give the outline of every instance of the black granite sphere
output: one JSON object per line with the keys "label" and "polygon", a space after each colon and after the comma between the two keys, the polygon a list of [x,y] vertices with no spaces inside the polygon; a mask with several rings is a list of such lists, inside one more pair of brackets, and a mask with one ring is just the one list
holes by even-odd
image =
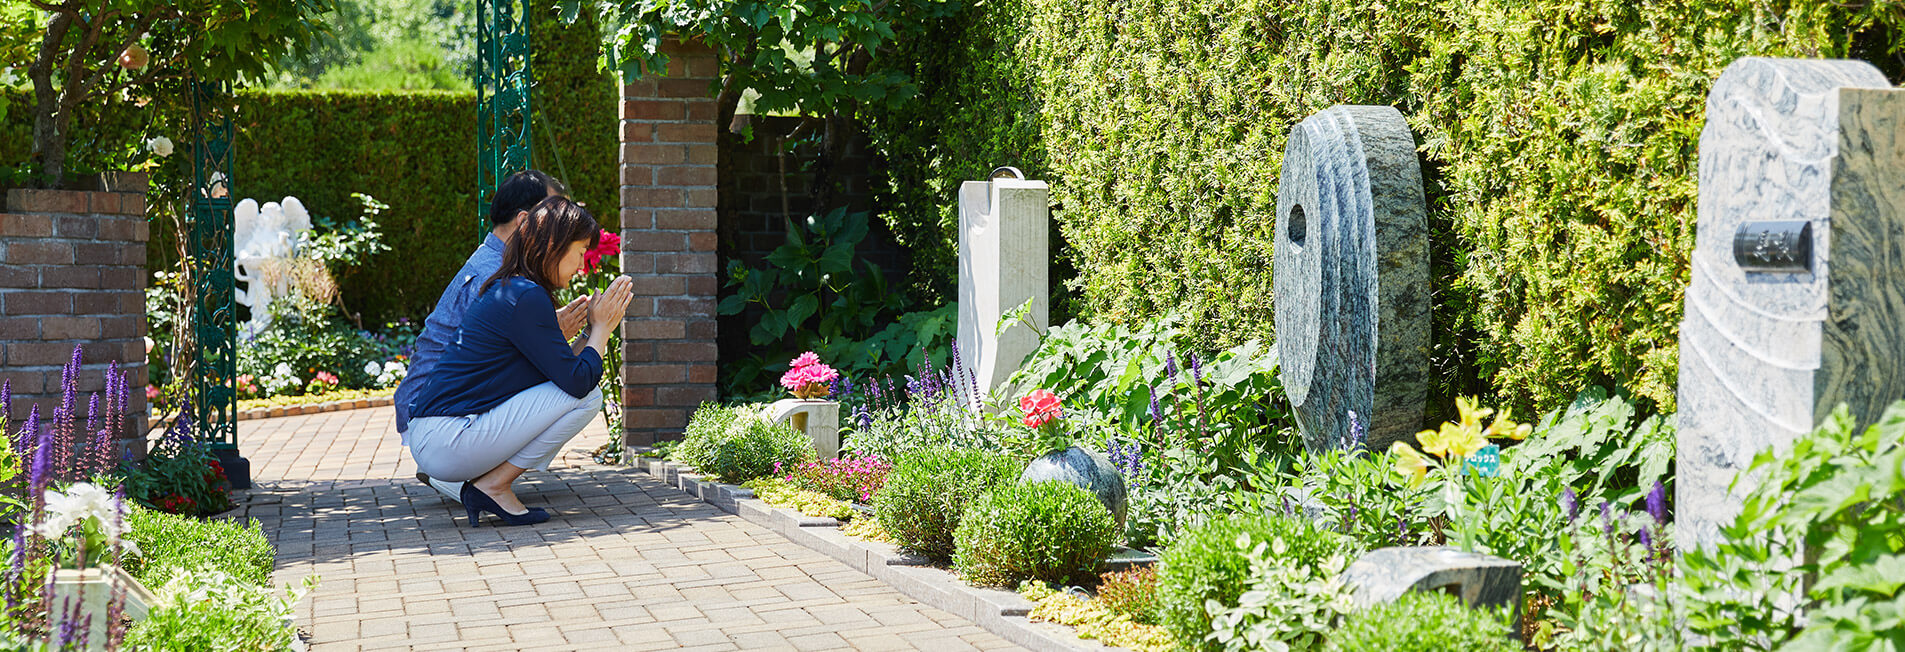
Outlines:
{"label": "black granite sphere", "polygon": [[1118,528],[1122,530],[1127,510],[1128,494],[1122,475],[1104,454],[1075,446],[1051,452],[1032,460],[1022,472],[1017,482],[1024,484],[1053,480],[1068,482],[1080,487],[1097,497],[1110,512]]}

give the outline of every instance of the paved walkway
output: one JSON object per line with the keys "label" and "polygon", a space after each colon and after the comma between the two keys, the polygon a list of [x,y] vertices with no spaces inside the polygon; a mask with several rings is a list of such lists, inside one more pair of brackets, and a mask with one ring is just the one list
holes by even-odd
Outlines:
{"label": "paved walkway", "polygon": [[585,453],[608,437],[600,420],[583,433],[548,473],[530,472],[517,487],[526,504],[548,507],[558,515],[543,525],[514,528],[469,528],[460,508],[414,480],[415,467],[398,442],[388,407],[239,422],[239,438],[258,482],[242,512],[259,519],[278,548],[276,580],[287,583],[317,573],[322,583],[298,614],[315,650],[401,649],[572,650],[604,646],[627,650],[920,649],[939,651],[1011,648],[1011,644],[952,614],[917,603],[875,579],[633,471],[595,465]]}

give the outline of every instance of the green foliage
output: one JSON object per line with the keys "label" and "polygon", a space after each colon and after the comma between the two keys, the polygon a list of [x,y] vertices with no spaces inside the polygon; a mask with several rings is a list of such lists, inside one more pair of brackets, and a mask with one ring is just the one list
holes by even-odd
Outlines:
{"label": "green foliage", "polygon": [[[748,338],[755,349],[744,359],[721,366],[730,395],[752,395],[771,382],[773,370],[785,369],[786,361],[805,351],[815,351],[842,373],[861,378],[892,373],[940,334],[950,335],[956,326],[956,315],[949,307],[930,312],[899,314],[909,305],[904,294],[890,291],[877,264],[859,257],[855,249],[868,233],[867,215],[838,209],[807,218],[801,227],[787,230],[787,241],[768,255],[763,267],[751,268],[738,259],[729,260],[724,295],[717,307],[720,315],[749,314],[753,319]],[[881,323],[890,324],[882,330],[874,330]]]}
{"label": "green foliage", "polygon": [[1001,484],[983,494],[968,506],[955,531],[954,567],[966,581],[981,585],[1014,586],[1027,579],[1067,583],[1094,575],[1111,549],[1117,530],[1110,513],[1096,497],[1073,483],[1053,480],[1026,484],[1013,483]]}
{"label": "green foliage", "polygon": [[1296,563],[1278,556],[1280,546],[1273,542],[1259,542],[1248,554],[1251,569],[1249,583],[1235,605],[1217,611],[1212,603],[1206,603],[1207,610],[1212,611],[1211,630],[1201,645],[1231,652],[1251,652],[1268,649],[1310,650],[1320,648],[1328,632],[1336,628],[1352,609],[1352,589],[1344,584],[1339,577],[1349,563],[1348,557],[1340,552],[1311,564]]}
{"label": "green foliage", "polygon": [[876,518],[900,548],[941,562],[950,561],[955,551],[954,535],[969,504],[980,495],[998,485],[1013,481],[1024,466],[1016,459],[972,449],[931,448],[901,455],[874,500]]}
{"label": "green foliage", "polygon": [[1693,240],[1696,156],[1705,93],[1726,63],[1745,55],[1872,59],[1898,80],[1905,9],[1896,3],[1722,0],[1675,3],[1432,0],[1358,4],[1327,0],[1032,0],[976,5],[880,63],[900,68],[920,84],[922,101],[865,120],[887,167],[888,221],[909,247],[929,249],[918,274],[949,278],[954,219],[948,200],[959,183],[1009,163],[1051,183],[1054,213],[1085,309],[1099,321],[1133,323],[1162,314],[1181,313],[1197,349],[1210,350],[1272,335],[1271,232],[1282,155],[1291,124],[1334,104],[1394,105],[1410,118],[1424,160],[1433,255],[1435,380],[1443,397],[1489,389],[1518,409],[1552,409],[1579,387],[1610,381],[1671,412],[1677,367],[1677,329]]}
{"label": "green foliage", "polygon": [[852,520],[858,513],[851,504],[819,492],[801,488],[779,478],[765,477],[745,481],[742,486],[754,492],[757,497],[770,505],[789,508],[807,516],[828,517],[843,521]]}
{"label": "green foliage", "polygon": [[1377,605],[1349,617],[1342,627],[1331,634],[1328,650],[1346,652],[1443,652],[1451,650],[1470,650],[1478,652],[1511,652],[1522,648],[1511,639],[1513,630],[1505,614],[1485,609],[1471,609],[1454,596],[1439,592],[1408,592],[1394,602]]}
{"label": "green foliage", "polygon": [[238,373],[253,377],[266,394],[300,394],[319,371],[336,375],[344,386],[355,388],[376,387],[376,375],[365,373],[366,362],[381,365],[389,359],[385,350],[338,316],[334,305],[314,303],[296,294],[271,302],[272,325],[239,348]]}
{"label": "green foliage", "polygon": [[271,74],[271,87],[279,89],[428,90],[470,90],[475,64],[475,17],[471,15],[474,3],[445,0],[340,0],[320,18],[328,30],[305,52],[280,59]]}
{"label": "green foliage", "polygon": [[1224,650],[1225,643],[1209,636],[1214,633],[1214,619],[1230,610],[1238,608],[1246,591],[1256,588],[1253,583],[1263,562],[1254,561],[1272,554],[1284,566],[1301,574],[1349,551],[1349,541],[1342,536],[1318,528],[1312,522],[1292,518],[1238,515],[1192,528],[1166,548],[1160,559],[1158,598],[1161,606],[1157,620],[1183,645],[1192,650]]}
{"label": "green foliage", "polygon": [[194,438],[190,415],[182,415],[143,460],[124,460],[120,466],[125,496],[144,506],[173,513],[191,515],[208,515],[230,510],[233,506],[228,493],[229,483],[224,476],[224,471],[207,444]]}
{"label": "green foliage", "polygon": [[145,619],[127,631],[125,643],[130,649],[187,652],[207,650],[293,650],[297,633],[288,623],[301,597],[316,585],[315,577],[305,580],[303,590],[288,588],[281,590],[255,585],[216,569],[182,571],[156,591],[156,604]]}
{"label": "green foliage", "polygon": [[179,573],[204,568],[220,571],[240,581],[260,585],[269,584],[275,552],[256,519],[249,519],[242,525],[236,521],[201,519],[132,506],[124,516],[128,531],[125,538],[137,545],[140,554],[127,556],[124,564],[128,572],[148,586],[162,586]]}
{"label": "green foliage", "polygon": [[683,441],[671,452],[670,459],[691,465],[697,470],[727,483],[738,483],[773,475],[816,456],[813,447],[806,435],[785,424],[770,424],[758,414],[758,406],[742,405],[727,407],[705,403],[692,416]]}
{"label": "green foliage", "polygon": [[1758,478],[1739,515],[1721,528],[1721,540],[1715,545],[1681,550],[1684,578],[1689,592],[1687,627],[1714,649],[1895,649],[1905,644],[1905,628],[1899,627],[1905,604],[1905,486],[1905,403],[1895,403],[1870,427],[1861,429],[1843,405],[1812,433],[1795,441],[1789,451],[1763,450],[1735,480]]}

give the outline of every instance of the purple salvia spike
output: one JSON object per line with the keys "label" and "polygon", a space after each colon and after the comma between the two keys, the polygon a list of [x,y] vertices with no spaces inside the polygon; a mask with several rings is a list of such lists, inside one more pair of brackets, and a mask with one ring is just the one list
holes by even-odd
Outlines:
{"label": "purple salvia spike", "polygon": [[1187,354],[1187,363],[1193,376],[1194,384],[1201,384],[1201,365],[1199,359],[1196,354],[1193,352]]}
{"label": "purple salvia spike", "polygon": [[125,417],[130,405],[129,380],[125,372],[117,370],[117,361],[112,363],[113,374],[116,379],[115,391],[110,394],[113,398],[113,404],[109,410],[108,427],[115,438],[127,429]]}
{"label": "purple salvia spike", "polygon": [[31,439],[31,455],[28,467],[29,482],[28,486],[34,502],[36,513],[44,505],[43,492],[52,479],[47,477],[50,464],[49,457],[51,444],[47,440],[48,431],[40,426],[37,404],[29,413],[29,418],[24,427],[23,437]]}
{"label": "purple salvia spike", "polygon": [[1167,357],[1164,370],[1168,379],[1174,387],[1177,381],[1177,364],[1174,353],[1167,351]]}
{"label": "purple salvia spike", "polygon": [[10,408],[12,396],[11,383],[10,379],[0,380],[0,423],[9,422]]}
{"label": "purple salvia spike", "polygon": [[1646,497],[1646,509],[1657,524],[1663,524],[1667,522],[1666,503],[1666,492],[1663,482],[1657,479],[1652,489]]}

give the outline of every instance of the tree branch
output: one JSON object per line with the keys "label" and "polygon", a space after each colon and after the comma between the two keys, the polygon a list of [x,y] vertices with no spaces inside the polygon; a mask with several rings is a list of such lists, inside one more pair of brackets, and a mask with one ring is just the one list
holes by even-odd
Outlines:
{"label": "tree branch", "polygon": [[82,79],[83,64],[102,35],[105,25],[119,13],[116,9],[95,16],[78,47],[73,50],[63,70],[65,79],[61,94],[60,119],[63,123],[68,120],[68,112],[80,105],[80,100],[86,96],[89,79]]}
{"label": "tree branch", "polygon": [[[97,67],[93,74],[86,79],[81,88],[88,88],[99,82],[113,67],[116,57],[138,42],[140,36],[146,32],[159,14],[155,11],[148,11],[138,22],[118,48],[107,53],[108,59]],[[153,66],[149,60],[147,72],[141,81],[132,83],[142,83],[155,77],[155,73],[165,66]],[[108,95],[126,86],[129,84],[119,84],[102,93]],[[178,59],[176,55],[167,64]]]}

